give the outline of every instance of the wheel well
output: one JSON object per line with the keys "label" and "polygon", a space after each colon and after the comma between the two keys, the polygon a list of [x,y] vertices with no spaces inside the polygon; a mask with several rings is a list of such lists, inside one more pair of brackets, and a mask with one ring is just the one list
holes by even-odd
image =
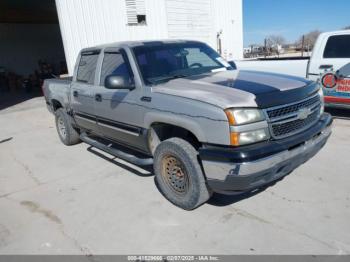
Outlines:
{"label": "wheel well", "polygon": [[190,143],[196,149],[198,149],[201,145],[201,144],[195,135],[190,131],[184,128],[177,126],[169,124],[163,123],[155,123],[151,125],[149,134],[148,139],[149,146],[152,153],[153,154],[157,146],[163,141],[170,138],[175,137],[181,138]]}
{"label": "wheel well", "polygon": [[57,100],[54,99],[50,102],[52,102],[52,107],[54,110],[55,111],[58,109],[63,107],[61,103]]}

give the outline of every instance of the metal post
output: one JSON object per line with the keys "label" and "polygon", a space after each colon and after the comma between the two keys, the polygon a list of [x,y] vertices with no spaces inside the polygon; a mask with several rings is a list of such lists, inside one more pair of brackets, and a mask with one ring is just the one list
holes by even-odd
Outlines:
{"label": "metal post", "polygon": [[304,54],[304,47],[305,39],[305,35],[303,35],[302,38],[302,55],[301,55],[303,58]]}

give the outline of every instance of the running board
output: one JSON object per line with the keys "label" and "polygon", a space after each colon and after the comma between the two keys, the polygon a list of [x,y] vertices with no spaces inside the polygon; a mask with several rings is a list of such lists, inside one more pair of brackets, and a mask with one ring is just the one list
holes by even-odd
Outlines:
{"label": "running board", "polygon": [[112,147],[93,139],[93,138],[87,136],[85,132],[80,135],[80,139],[84,142],[92,146],[108,153],[114,156],[131,163],[140,166],[148,166],[153,164],[153,158],[140,158],[132,154],[127,153]]}

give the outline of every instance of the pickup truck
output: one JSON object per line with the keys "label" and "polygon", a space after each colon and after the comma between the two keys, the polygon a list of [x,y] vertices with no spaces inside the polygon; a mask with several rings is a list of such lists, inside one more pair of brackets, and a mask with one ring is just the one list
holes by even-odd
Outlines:
{"label": "pickup truck", "polygon": [[[325,107],[331,107],[350,108],[350,72],[347,74],[343,74],[341,78],[333,77],[330,74],[336,75],[339,70],[341,70],[350,63],[350,30],[343,30],[341,31],[326,32],[319,35],[312,52],[310,59],[306,58],[290,57],[286,57],[277,59],[271,58],[255,60],[246,60],[237,62],[237,67],[240,69],[261,71],[288,74],[301,77],[305,77],[313,81],[318,81],[323,87],[325,98]],[[330,85],[331,80],[337,84]]]}
{"label": "pickup truck", "polygon": [[277,74],[248,71],[238,71],[209,46],[201,42],[181,40],[151,41],[121,42],[83,49],[78,56],[72,79],[46,80],[42,86],[48,109],[54,114],[59,138],[66,145],[72,145],[82,141],[122,159],[139,166],[153,166],[156,182],[160,191],[170,202],[186,210],[191,210],[206,202],[214,192],[229,194],[247,192],[270,185],[281,179],[312,157],[324,146],[331,133],[332,116],[324,112],[323,94],[317,83],[301,78]]}
{"label": "pickup truck", "polygon": [[350,69],[349,71],[350,63],[350,30],[328,32],[320,34],[315,44],[312,55],[307,66],[307,78],[315,81],[319,80],[324,92],[325,105],[328,107],[350,108]]}

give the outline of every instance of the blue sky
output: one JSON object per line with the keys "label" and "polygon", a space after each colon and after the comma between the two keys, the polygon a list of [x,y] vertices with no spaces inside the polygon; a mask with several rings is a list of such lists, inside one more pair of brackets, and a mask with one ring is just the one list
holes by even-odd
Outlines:
{"label": "blue sky", "polygon": [[251,44],[262,44],[266,36],[273,34],[281,35],[285,37],[288,42],[294,42],[303,34],[313,30],[328,31],[341,29],[346,26],[350,26],[350,0],[243,0],[243,18],[244,40],[244,46]]}

